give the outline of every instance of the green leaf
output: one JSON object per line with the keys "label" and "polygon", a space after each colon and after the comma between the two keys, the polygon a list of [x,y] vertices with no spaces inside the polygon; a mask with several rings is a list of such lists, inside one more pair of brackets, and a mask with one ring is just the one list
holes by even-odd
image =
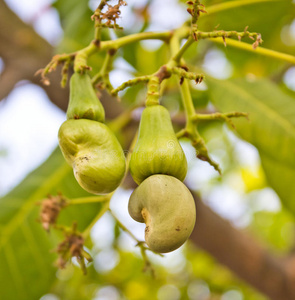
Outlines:
{"label": "green leaf", "polygon": [[58,1],[54,3],[55,8],[59,11],[62,26],[64,30],[64,34],[63,38],[57,48],[55,49],[57,53],[63,53],[72,52],[80,49],[86,46],[93,39],[94,33],[94,24],[91,20],[91,16],[93,13],[88,6],[88,1],[74,0],[76,1]]}
{"label": "green leaf", "polygon": [[[263,42],[262,47],[286,53],[293,54],[295,49],[290,40],[287,46],[285,41],[288,39],[285,35],[294,18],[295,11],[295,7],[291,0],[285,0],[257,2],[235,0],[233,1],[211,1],[205,4],[209,14],[202,14],[198,23],[198,28],[203,31],[212,31],[218,25],[217,30],[228,30],[243,31],[246,26],[249,26],[248,30],[251,32],[259,32],[262,36]],[[206,45],[207,49],[210,47],[217,48],[224,52],[227,58],[234,65],[234,74],[237,76],[242,76],[246,73],[251,73],[261,77],[273,72],[278,73],[283,66],[280,61],[259,55],[255,52],[242,51],[231,46],[225,47],[221,44],[210,41],[203,41],[198,42]],[[248,38],[243,38],[242,41],[251,44],[255,41]],[[237,2],[240,5],[230,8],[228,7]],[[213,9],[219,7],[218,11],[212,12],[211,7]]]}
{"label": "green leaf", "polygon": [[253,215],[253,219],[250,225],[251,232],[255,237],[263,242],[268,247],[287,254],[291,251],[293,244],[294,220],[293,216],[288,212],[283,209],[277,212],[261,211],[257,212]]}
{"label": "green leaf", "polygon": [[248,81],[243,79],[239,79],[224,81],[213,80],[212,78],[207,80],[212,101],[221,112],[240,111],[249,113],[250,122],[240,119],[234,121],[241,137],[257,147],[261,157],[262,165],[265,171],[269,183],[279,195],[283,203],[295,214],[295,187],[294,183],[295,177],[295,99],[284,93],[272,82],[265,80]]}
{"label": "green leaf", "polygon": [[[243,31],[246,26],[249,26],[248,30],[261,33],[263,38],[265,47],[269,47],[271,43],[275,43],[274,49],[278,50],[283,45],[280,41],[280,30],[283,25],[292,21],[294,17],[294,6],[291,0],[279,0],[275,1],[268,1],[253,3],[248,2],[250,1],[239,1],[241,5],[231,8],[222,10],[218,10],[214,13],[210,13],[210,7],[206,3],[209,13],[207,14],[202,14],[198,24],[201,31],[212,31],[219,24],[218,30],[230,30]],[[239,2],[237,1],[225,1],[217,4],[221,7],[228,7],[229,2]]]}
{"label": "green leaf", "polygon": [[123,58],[129,63],[137,70],[138,74],[152,74],[158,70],[163,64],[167,63],[168,59],[169,59],[168,54],[168,49],[167,45],[163,43],[157,50],[148,50],[145,46],[140,43],[134,43],[127,45],[122,48],[123,54]]}
{"label": "green leaf", "polygon": [[[39,299],[43,294],[48,293],[55,279],[56,268],[53,266],[57,256],[52,250],[56,248],[58,242],[60,241],[57,233],[53,231],[47,234],[38,221],[40,208],[37,204],[49,194],[56,195],[59,191],[65,196],[69,198],[76,197],[83,197],[90,195],[79,187],[74,177],[72,170],[66,163],[58,148],[44,164],[34,171],[18,186],[11,192],[0,200],[0,227],[1,231],[0,240],[0,299],[11,300],[26,300]],[[106,202],[101,203],[96,203],[70,206],[64,209],[60,217],[62,224],[70,225],[77,220],[79,231],[85,229],[98,213],[106,210],[108,206]]]}

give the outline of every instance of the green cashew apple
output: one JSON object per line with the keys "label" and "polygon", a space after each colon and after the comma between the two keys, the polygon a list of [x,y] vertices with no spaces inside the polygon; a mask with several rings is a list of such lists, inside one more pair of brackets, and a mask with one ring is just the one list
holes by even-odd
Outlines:
{"label": "green cashew apple", "polygon": [[187,172],[187,162],[183,150],[176,137],[168,110],[164,107],[160,105],[153,105],[145,108],[142,114],[139,129],[139,135],[130,160],[130,172],[135,182],[139,184],[149,176],[155,174],[164,174],[173,176],[183,181]]}
{"label": "green cashew apple", "polygon": [[150,249],[159,253],[165,253],[170,252],[180,247],[189,237],[194,227],[196,218],[195,202],[188,188],[179,180],[174,177],[165,175],[152,175],[143,181],[134,191],[130,197],[128,207],[129,213],[133,219],[139,222],[143,222],[146,224],[145,233],[145,240]]}
{"label": "green cashew apple", "polygon": [[87,119],[94,120],[100,122],[104,122],[105,118],[105,114],[104,109],[94,90],[92,86],[91,80],[88,74],[83,74],[75,73],[71,76],[70,83],[70,98],[68,107],[67,112],[67,119]]}
{"label": "green cashew apple", "polygon": [[120,184],[125,173],[125,157],[121,146],[114,134],[105,124],[87,119],[81,119],[77,120],[67,120],[60,127],[58,135],[60,148],[66,160],[73,168],[75,177],[79,184],[87,191],[94,194],[105,194],[114,191]]}

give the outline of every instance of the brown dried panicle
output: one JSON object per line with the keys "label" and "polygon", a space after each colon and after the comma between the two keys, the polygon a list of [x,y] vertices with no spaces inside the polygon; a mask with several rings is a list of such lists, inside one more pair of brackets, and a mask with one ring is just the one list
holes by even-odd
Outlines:
{"label": "brown dried panicle", "polygon": [[83,247],[84,247],[84,239],[82,235],[82,234],[77,231],[77,223],[74,223],[72,229],[66,232],[65,230],[65,238],[58,246],[56,250],[59,256],[57,262],[57,266],[62,269],[65,268],[65,267],[67,263],[72,257],[76,257],[78,262],[79,263],[84,274],[86,274],[87,273],[84,258],[89,262],[93,261],[90,255],[90,254],[85,251]]}
{"label": "brown dried panicle", "polygon": [[114,28],[116,24],[116,20],[120,17],[121,12],[120,9],[121,6],[126,6],[127,4],[125,1],[121,0],[119,0],[117,5],[112,6],[106,3],[108,7],[107,11],[103,13],[102,11],[101,16],[101,18],[107,20],[106,23],[108,26],[112,24],[113,21]]}
{"label": "brown dried panicle", "polygon": [[41,206],[40,217],[42,225],[43,228],[47,231],[49,231],[51,225],[55,224],[61,209],[65,207],[67,204],[67,200],[60,194],[56,196],[48,195],[48,197],[42,201]]}

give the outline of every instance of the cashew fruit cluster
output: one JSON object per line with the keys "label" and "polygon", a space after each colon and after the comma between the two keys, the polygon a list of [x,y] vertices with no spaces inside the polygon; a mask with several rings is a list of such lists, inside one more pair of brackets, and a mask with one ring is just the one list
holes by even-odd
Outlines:
{"label": "cashew fruit cluster", "polygon": [[76,179],[82,188],[91,193],[96,194],[105,194],[114,191],[120,184],[125,173],[125,168],[126,164],[123,149],[114,134],[104,123],[105,113],[102,105],[96,95],[91,83],[89,75],[76,73],[71,77],[70,86],[70,99],[67,114],[67,120],[60,127],[58,134],[60,148],[67,162],[72,166],[74,173]]}
{"label": "cashew fruit cluster", "polygon": [[169,113],[166,108],[160,105],[152,105],[145,108],[142,115],[140,123],[138,139],[130,160],[130,172],[134,180],[139,186],[135,189],[130,198],[128,208],[130,216],[135,220],[146,224],[145,235],[146,242],[150,249],[156,252],[163,253],[170,252],[180,247],[189,237],[194,227],[196,216],[194,200],[190,192],[182,182],[186,176],[187,170],[187,162],[181,146],[179,143],[174,131]]}

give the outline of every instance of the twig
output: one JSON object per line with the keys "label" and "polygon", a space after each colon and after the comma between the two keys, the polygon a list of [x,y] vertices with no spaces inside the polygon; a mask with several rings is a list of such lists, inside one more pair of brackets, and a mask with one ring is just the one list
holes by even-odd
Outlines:
{"label": "twig", "polygon": [[[249,44],[241,41],[231,40],[233,39],[227,39],[227,45],[243,50],[262,55],[268,57],[288,62],[292,64],[295,64],[295,56],[293,55],[287,54],[277,51],[261,47],[259,47],[254,51],[253,47]],[[211,40],[218,43],[223,43],[223,40],[219,38],[210,38],[210,40]]]}
{"label": "twig", "polygon": [[110,196],[108,195],[104,195],[106,196],[101,196],[85,197],[70,199],[67,200],[67,205],[87,204],[90,203],[98,203],[108,201],[110,200]]}
{"label": "twig", "polygon": [[147,256],[146,251],[150,251],[157,255],[164,257],[163,256],[163,255],[159,253],[155,252],[149,248],[144,245],[146,245],[144,241],[142,241],[138,240],[132,232],[116,217],[113,212],[109,209],[110,212],[112,216],[120,228],[125,232],[136,242],[136,246],[140,248],[140,251],[144,262],[144,266],[143,271],[145,272],[149,270],[150,270],[153,277],[155,276],[154,268],[152,266]]}
{"label": "twig", "polygon": [[239,39],[240,42],[242,38],[246,38],[247,37],[253,40],[255,39],[255,41],[252,45],[253,49],[256,49],[260,43],[261,44],[263,42],[260,33],[252,32],[254,33],[247,31],[247,26],[243,32],[231,31],[222,31],[224,30],[208,32],[195,31],[194,34],[194,38],[197,40],[201,39],[216,38],[221,37],[223,41],[225,46],[226,46],[226,38],[230,38],[235,37]]}
{"label": "twig", "polygon": [[185,69],[178,67],[174,67],[172,68],[171,69],[171,73],[178,75],[181,78],[185,78],[190,80],[194,80],[197,84],[201,83],[203,81],[204,75],[186,71]]}
{"label": "twig", "polygon": [[230,112],[228,113],[222,113],[202,114],[196,114],[190,118],[192,119],[191,120],[196,123],[203,121],[212,121],[216,120],[223,121],[227,122],[229,125],[235,129],[235,125],[234,124],[231,120],[231,118],[241,117],[245,117],[248,119],[249,114],[248,113],[240,112]]}
{"label": "twig", "polygon": [[115,96],[117,95],[119,91],[123,91],[126,88],[143,82],[145,83],[149,81],[151,77],[151,75],[147,75],[145,76],[137,77],[133,79],[131,79],[123,83],[118,87],[112,90],[111,93],[111,94]]}

